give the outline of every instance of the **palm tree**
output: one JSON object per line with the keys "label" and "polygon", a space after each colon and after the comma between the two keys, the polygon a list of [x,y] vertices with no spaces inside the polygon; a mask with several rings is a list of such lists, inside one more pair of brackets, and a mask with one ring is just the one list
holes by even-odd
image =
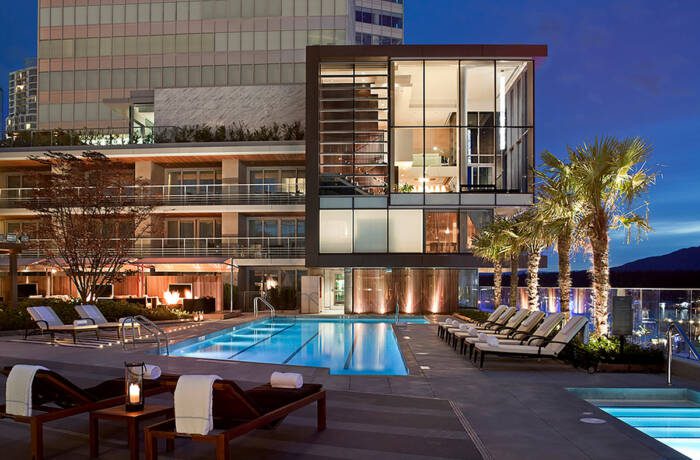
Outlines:
{"label": "palm tree", "polygon": [[519,233],[520,229],[517,224],[515,216],[504,220],[504,227],[502,231],[504,248],[504,254],[508,257],[510,265],[510,286],[509,307],[517,307],[518,283],[518,278],[519,259],[523,249],[523,240]]}
{"label": "palm tree", "polygon": [[540,181],[537,191],[537,206],[546,223],[546,228],[552,240],[556,242],[556,248],[558,255],[558,283],[561,301],[561,312],[569,316],[570,312],[571,286],[572,286],[571,275],[570,256],[571,252],[582,245],[582,237],[579,224],[582,216],[582,206],[574,186],[574,179],[571,165],[561,160],[547,150],[542,153],[543,169],[535,172]]}
{"label": "palm tree", "polygon": [[516,224],[517,234],[520,241],[521,248],[525,250],[527,254],[527,278],[528,310],[535,310],[539,309],[539,279],[538,277],[542,251],[550,244],[552,239],[548,233],[547,223],[536,205],[516,217]]}
{"label": "palm tree", "polygon": [[590,144],[584,144],[569,150],[572,176],[575,180],[576,193],[581,202],[583,213],[582,226],[590,243],[593,261],[592,274],[594,318],[596,334],[603,335],[608,333],[609,257],[609,230],[623,227],[627,230],[628,240],[632,227],[638,228],[641,232],[649,229],[647,216],[637,214],[633,204],[655,183],[656,174],[650,171],[645,162],[653,148],[639,137],[619,140],[611,137],[605,137]]}
{"label": "palm tree", "polygon": [[506,220],[502,218],[496,218],[491,224],[481,230],[476,237],[474,244],[474,254],[492,263],[494,272],[494,306],[497,307],[502,303],[502,282],[503,260],[504,254],[506,250],[504,234],[504,230],[508,224]]}

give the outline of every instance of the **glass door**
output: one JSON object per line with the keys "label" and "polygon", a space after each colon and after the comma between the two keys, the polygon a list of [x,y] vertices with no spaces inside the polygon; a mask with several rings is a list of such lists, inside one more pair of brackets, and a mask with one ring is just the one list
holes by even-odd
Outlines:
{"label": "glass door", "polygon": [[343,273],[337,273],[334,275],[333,294],[333,302],[334,306],[344,306],[345,302],[345,282]]}

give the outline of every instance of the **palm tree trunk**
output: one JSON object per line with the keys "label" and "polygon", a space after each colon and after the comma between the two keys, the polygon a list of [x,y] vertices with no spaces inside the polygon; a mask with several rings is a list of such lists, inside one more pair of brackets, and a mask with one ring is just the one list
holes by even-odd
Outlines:
{"label": "palm tree trunk", "polygon": [[597,335],[606,335],[608,332],[608,299],[610,287],[609,278],[609,245],[607,231],[601,232],[593,232],[590,238],[593,258],[593,271],[592,275],[594,319],[595,331]]}
{"label": "palm tree trunk", "polygon": [[502,263],[500,260],[493,262],[494,274],[494,309],[501,305],[502,298],[502,272],[503,268]]}
{"label": "palm tree trunk", "polygon": [[564,230],[557,238],[558,264],[558,282],[560,293],[561,312],[565,314],[567,319],[570,317],[570,307],[571,289],[572,283],[571,278],[570,259],[571,243],[572,239],[571,234],[568,230]]}
{"label": "palm tree trunk", "polygon": [[537,251],[528,254],[528,275],[527,280],[528,302],[528,310],[534,311],[539,309],[539,281],[538,277],[539,265],[541,257],[541,253]]}
{"label": "palm tree trunk", "polygon": [[518,283],[518,266],[519,258],[517,254],[515,255],[511,255],[510,260],[510,286],[509,307],[517,307]]}

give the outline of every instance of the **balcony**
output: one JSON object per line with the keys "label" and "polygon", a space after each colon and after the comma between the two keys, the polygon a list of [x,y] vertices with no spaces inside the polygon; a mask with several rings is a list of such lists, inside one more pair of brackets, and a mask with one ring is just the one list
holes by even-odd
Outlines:
{"label": "balcony", "polygon": [[295,123],[274,124],[251,129],[242,124],[212,127],[204,125],[184,126],[143,126],[131,128],[126,127],[70,129],[42,129],[8,132],[6,139],[0,139],[0,148],[67,146],[123,146],[145,144],[184,143],[233,142],[273,141],[297,141],[304,140],[304,128],[300,121]]}
{"label": "balcony", "polygon": [[[305,237],[218,237],[213,238],[132,238],[128,255],[135,258],[152,257],[175,258],[211,257],[220,257],[240,259],[299,259],[305,257]],[[51,240],[39,240],[30,241],[22,251],[22,257],[46,257],[53,244]]]}
{"label": "balcony", "polygon": [[[115,189],[111,196],[115,203],[131,205],[174,206],[211,205],[303,205],[305,201],[305,192],[304,183],[299,184],[222,184],[200,185],[183,185],[175,186],[161,185],[131,186]],[[0,208],[24,208],[28,200],[31,199],[36,189],[32,188],[0,188]]]}

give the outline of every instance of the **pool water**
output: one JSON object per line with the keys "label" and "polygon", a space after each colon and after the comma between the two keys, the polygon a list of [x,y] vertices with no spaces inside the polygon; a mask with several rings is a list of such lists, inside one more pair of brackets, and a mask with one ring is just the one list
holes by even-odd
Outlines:
{"label": "pool water", "polygon": [[684,388],[571,388],[567,389],[612,416],[642,432],[673,449],[690,458],[700,460],[700,392]]}
{"label": "pool water", "polygon": [[604,411],[687,456],[693,459],[700,459],[700,407],[687,408],[683,407],[599,407]]}
{"label": "pool water", "polygon": [[[222,360],[229,360],[329,368],[332,375],[408,375],[407,370],[391,325],[392,320],[369,318],[310,318],[278,317],[242,325],[186,341],[171,347],[170,355]],[[402,318],[401,323],[428,324],[425,318]]]}

